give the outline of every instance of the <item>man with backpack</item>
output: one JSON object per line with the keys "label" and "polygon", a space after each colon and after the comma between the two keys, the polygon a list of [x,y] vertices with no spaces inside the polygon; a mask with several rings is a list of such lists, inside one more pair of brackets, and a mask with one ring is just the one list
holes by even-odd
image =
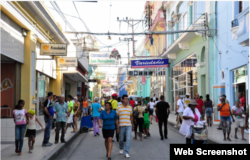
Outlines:
{"label": "man with backpack", "polygon": [[[116,111],[116,110],[118,107],[118,101],[117,100],[118,96],[115,92],[113,95],[112,93],[112,100],[111,98],[108,102],[112,103],[111,104],[112,110]],[[116,135],[116,139],[118,143],[119,141],[119,133],[117,133],[117,128],[115,128]],[[113,140],[112,140],[113,142],[115,141]]]}

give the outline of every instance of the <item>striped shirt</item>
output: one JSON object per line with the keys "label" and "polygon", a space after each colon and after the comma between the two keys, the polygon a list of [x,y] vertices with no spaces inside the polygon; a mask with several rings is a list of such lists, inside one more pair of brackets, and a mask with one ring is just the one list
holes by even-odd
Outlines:
{"label": "striped shirt", "polygon": [[130,116],[132,116],[132,106],[131,108],[128,104],[127,107],[124,107],[122,103],[117,109],[116,112],[119,117],[119,126],[131,126],[131,123]]}

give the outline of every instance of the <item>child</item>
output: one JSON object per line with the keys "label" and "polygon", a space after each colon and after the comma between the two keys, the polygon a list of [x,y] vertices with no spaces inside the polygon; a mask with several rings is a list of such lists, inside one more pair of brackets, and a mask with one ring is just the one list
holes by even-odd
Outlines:
{"label": "child", "polygon": [[149,137],[149,133],[148,132],[150,123],[149,120],[149,110],[147,109],[145,109],[144,118],[143,129],[143,133],[144,131],[145,137],[143,138]]}
{"label": "child", "polygon": [[30,151],[33,150],[35,141],[36,133],[36,122],[35,124],[36,120],[40,126],[41,126],[44,132],[44,129],[42,125],[35,115],[35,111],[31,109],[29,110],[28,111],[28,118],[29,118],[27,130],[26,135],[27,138],[28,136],[28,143],[29,149],[29,153],[33,153]]}

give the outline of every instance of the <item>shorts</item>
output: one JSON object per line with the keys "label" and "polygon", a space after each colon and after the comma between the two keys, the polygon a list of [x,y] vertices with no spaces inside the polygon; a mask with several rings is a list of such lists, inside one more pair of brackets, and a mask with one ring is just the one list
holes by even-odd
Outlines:
{"label": "shorts", "polygon": [[206,108],[205,112],[206,114],[206,116],[212,116],[212,108]]}
{"label": "shorts", "polygon": [[67,123],[73,123],[73,119],[74,113],[70,113],[70,115],[67,120]]}
{"label": "shorts", "polygon": [[178,112],[178,116],[180,117],[183,117],[183,112]]}
{"label": "shorts", "polygon": [[245,125],[245,119],[243,119],[240,121],[236,119],[235,118],[235,122],[233,124],[233,128],[235,128],[244,127]]}
{"label": "shorts", "polygon": [[36,129],[27,129],[26,134],[25,138],[26,137],[36,137]]}
{"label": "shorts", "polygon": [[114,134],[114,129],[102,129],[103,138],[113,138]]}
{"label": "shorts", "polygon": [[144,121],[143,125],[143,129],[149,129],[150,123],[149,121],[147,122]]}
{"label": "shorts", "polygon": [[88,107],[83,107],[82,109],[83,113],[88,113]]}
{"label": "shorts", "polygon": [[149,115],[153,115],[154,109],[149,109]]}

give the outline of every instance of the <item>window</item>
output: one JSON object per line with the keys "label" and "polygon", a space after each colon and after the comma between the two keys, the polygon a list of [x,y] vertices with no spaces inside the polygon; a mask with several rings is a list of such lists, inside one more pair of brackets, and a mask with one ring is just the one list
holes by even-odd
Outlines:
{"label": "window", "polygon": [[240,14],[243,10],[243,1],[239,1],[239,12]]}
{"label": "window", "polygon": [[202,49],[201,54],[201,62],[205,62],[205,58],[206,60],[205,56],[206,58],[205,53],[205,45]]}
{"label": "window", "polygon": [[186,30],[187,28],[187,11],[183,16],[183,30]]}

